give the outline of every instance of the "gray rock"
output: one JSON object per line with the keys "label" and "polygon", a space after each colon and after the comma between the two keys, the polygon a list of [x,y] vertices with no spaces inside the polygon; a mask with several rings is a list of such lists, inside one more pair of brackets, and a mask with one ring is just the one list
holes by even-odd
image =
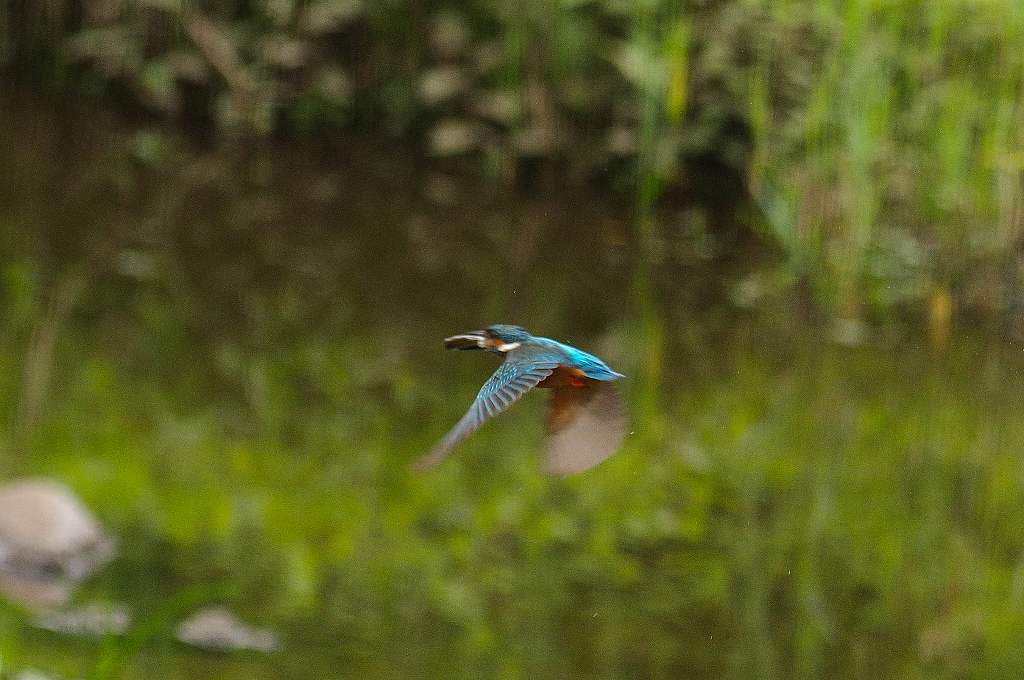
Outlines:
{"label": "gray rock", "polygon": [[57,481],[45,479],[18,480],[0,487],[0,567],[7,569],[32,569],[51,573],[56,571],[74,581],[83,580],[111,558],[113,550],[113,542],[103,531],[92,514],[68,488]]}
{"label": "gray rock", "polygon": [[635,130],[625,126],[620,125],[613,128],[609,131],[606,141],[608,151],[617,156],[623,157],[627,157],[637,154],[638,142]]}
{"label": "gray rock", "polygon": [[532,125],[516,131],[512,137],[513,146],[518,154],[522,156],[544,156],[549,154],[560,144],[557,135],[551,128],[540,125]]}
{"label": "gray rock", "polygon": [[365,12],[366,7],[362,0],[320,0],[307,4],[299,21],[300,28],[307,33],[316,36],[324,35],[342,29]]}
{"label": "gray rock", "polygon": [[846,318],[838,318],[833,321],[831,330],[832,340],[836,343],[850,347],[854,347],[862,345],[868,338],[869,334],[869,328],[866,322],[859,318],[848,317]]}
{"label": "gray rock", "polygon": [[521,100],[517,93],[497,90],[481,93],[474,97],[471,103],[474,113],[483,118],[506,127],[511,127],[518,121],[522,113]]}
{"label": "gray rock", "polygon": [[469,121],[450,119],[439,121],[430,132],[429,136],[431,153],[436,156],[452,156],[464,154],[478,149],[484,141],[485,131],[482,125]]}
{"label": "gray rock", "polygon": [[429,106],[437,105],[465,92],[468,87],[469,83],[461,68],[454,66],[439,66],[425,70],[418,80],[417,87],[420,99]]}
{"label": "gray rock", "polygon": [[33,669],[23,669],[13,676],[13,680],[53,680],[51,677]]}
{"label": "gray rock", "polygon": [[252,627],[241,622],[227,609],[220,607],[210,607],[198,611],[179,625],[176,634],[179,641],[201,648],[220,651],[252,650],[268,653],[280,650],[280,642],[276,633],[267,629]]}
{"label": "gray rock", "polygon": [[292,70],[300,68],[308,62],[310,51],[310,45],[306,41],[296,39],[280,34],[273,34],[260,41],[257,52],[266,64],[286,70]]}
{"label": "gray rock", "polygon": [[70,598],[73,588],[68,581],[38,574],[29,575],[0,571],[0,595],[13,602],[32,608],[50,608],[63,606]]}
{"label": "gray rock", "polygon": [[61,610],[43,610],[37,613],[33,621],[35,627],[67,635],[79,637],[102,637],[108,635],[119,635],[126,632],[131,622],[131,617],[126,607],[122,605],[103,605],[94,603],[80,607]]}
{"label": "gray rock", "polygon": [[83,580],[113,557],[114,543],[79,499],[64,484],[48,479],[27,479],[11,482],[0,487],[0,589],[11,597],[27,604],[52,606],[67,598],[71,586]]}
{"label": "gray rock", "polygon": [[441,59],[453,59],[459,56],[465,49],[470,37],[470,32],[467,22],[463,16],[456,12],[450,10],[441,12],[432,19],[429,31],[429,40],[434,53]]}

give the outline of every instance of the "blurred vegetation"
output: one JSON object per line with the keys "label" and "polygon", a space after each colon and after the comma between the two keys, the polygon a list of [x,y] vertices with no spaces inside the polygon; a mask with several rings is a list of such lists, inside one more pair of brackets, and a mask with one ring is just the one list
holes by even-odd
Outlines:
{"label": "blurred vegetation", "polygon": [[[596,0],[452,3],[348,0],[185,2],[178,0],[6,0],[0,20],[0,63],[32,71],[55,87],[77,86],[223,135],[246,133],[325,137],[344,129],[411,140],[427,155],[460,157],[496,178],[511,181],[540,167],[565,179],[611,188],[648,216],[668,187],[685,187],[714,195],[785,253],[775,281],[805,292],[819,308],[844,319],[878,318],[892,310],[910,312],[942,328],[955,313],[1018,315],[1021,305],[1021,238],[1024,227],[1024,89],[1024,7],[1016,0],[926,2],[713,0],[687,2]],[[720,167],[731,168],[744,183],[722,181]]]}
{"label": "blurred vegetation", "polygon": [[[731,305],[690,262],[701,238],[653,239],[661,260],[630,239],[632,223],[584,212],[590,231],[577,229],[583,204],[567,194],[560,203],[477,192],[442,208],[416,193],[379,191],[381,187],[428,184],[417,170],[351,152],[342,168],[301,148],[183,149],[175,137],[103,126],[102,115],[84,132],[79,117],[4,108],[12,139],[0,153],[0,477],[49,474],[71,485],[119,539],[120,556],[80,593],[80,601],[124,601],[137,616],[128,637],[71,639],[33,628],[30,615],[0,603],[0,673],[31,667],[67,678],[439,677],[734,678],[1016,678],[1022,662],[1024,361],[1020,346],[974,329],[936,344],[918,329],[894,323],[857,349],[833,344],[822,324],[801,322],[786,304]],[[535,329],[594,350],[623,372],[635,430],[621,453],[593,471],[567,481],[542,477],[535,463],[544,400],[533,395],[468,441],[455,458],[425,476],[407,468],[461,413],[493,365],[493,357],[446,354],[433,340],[491,319],[530,320]],[[282,631],[284,651],[268,656],[199,653],[173,641],[173,626],[194,605],[225,602],[247,620]]]}

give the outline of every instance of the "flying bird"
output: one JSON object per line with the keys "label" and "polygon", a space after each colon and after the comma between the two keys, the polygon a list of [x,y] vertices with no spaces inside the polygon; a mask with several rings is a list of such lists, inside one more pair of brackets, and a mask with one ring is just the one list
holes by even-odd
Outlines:
{"label": "flying bird", "polygon": [[419,471],[432,467],[447,457],[458,444],[478,429],[489,419],[505,410],[534,387],[553,389],[548,414],[543,467],[548,474],[563,475],[581,472],[596,465],[618,450],[626,433],[626,413],[621,399],[612,383],[623,375],[611,369],[599,358],[569,345],[547,338],[534,336],[521,327],[512,325],[492,325],[485,329],[445,338],[445,348],[463,350],[485,350],[504,356],[504,361],[482,387],[468,411],[434,448],[414,465]]}

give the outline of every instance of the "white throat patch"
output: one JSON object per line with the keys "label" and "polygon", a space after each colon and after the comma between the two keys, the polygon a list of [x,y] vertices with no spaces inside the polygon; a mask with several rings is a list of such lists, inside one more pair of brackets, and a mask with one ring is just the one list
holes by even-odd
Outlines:
{"label": "white throat patch", "polygon": [[501,352],[507,352],[515,349],[521,346],[521,342],[513,342],[511,343],[505,343],[498,345],[496,349]]}

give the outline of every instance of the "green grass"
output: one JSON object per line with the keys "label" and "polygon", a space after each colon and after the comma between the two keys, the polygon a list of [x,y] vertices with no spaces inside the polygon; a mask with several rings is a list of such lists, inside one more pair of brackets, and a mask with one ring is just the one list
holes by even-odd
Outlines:
{"label": "green grass", "polygon": [[[0,340],[3,477],[50,474],[70,484],[120,540],[120,558],[87,587],[81,598],[126,602],[140,618],[127,639],[76,642],[33,629],[10,607],[0,607],[0,651],[7,669],[35,667],[67,677],[299,677],[320,676],[860,678],[1010,677],[1018,666],[1024,623],[1018,613],[1024,490],[1019,465],[1024,354],[992,333],[953,337],[943,352],[904,326],[855,350],[826,343],[821,328],[772,313],[750,317],[712,306],[681,307],[678,281],[662,284],[653,265],[612,264],[616,247],[577,247],[578,275],[559,258],[537,257],[519,280],[517,319],[598,352],[622,372],[634,430],[622,452],[589,474],[566,480],[545,479],[536,468],[543,400],[529,399],[479,433],[435,473],[414,476],[407,468],[460,414],[493,364],[489,356],[444,354],[429,341],[501,312],[507,292],[495,292],[495,272],[504,272],[504,248],[476,239],[477,222],[452,232],[454,278],[416,259],[427,245],[411,237],[388,195],[341,201],[364,221],[338,229],[332,209],[310,225],[313,241],[245,220],[245,194],[176,216],[162,199],[105,208],[164,218],[145,241],[134,242],[90,283],[60,331],[49,389],[34,428],[17,439],[14,426],[28,338],[46,314],[47,292],[74,261],[46,254],[80,234],[3,226],[15,247],[2,254],[0,304],[6,322]],[[187,650],[172,639],[182,612],[206,602],[226,602],[249,622],[281,628],[286,646],[279,656],[215,656]],[[272,181],[259,189],[266,202],[294,194]],[[27,216],[42,199],[15,198]],[[555,228],[538,236],[546,244],[561,238]]]}
{"label": "green grass", "polygon": [[[1013,46],[1024,30],[1024,15],[1016,2],[964,3],[812,3],[818,11],[796,21],[784,5],[769,10],[778,32],[759,54],[750,89],[755,148],[751,182],[766,209],[767,222],[789,252],[793,268],[813,283],[822,305],[852,317],[897,306],[924,309],[923,302],[951,291],[959,307],[998,313],[1005,310],[1016,286],[1012,250],[1019,245],[1024,224],[1019,211],[1021,174],[1013,159],[1020,156],[1024,60]],[[792,53],[811,52],[805,64],[793,63]]]}
{"label": "green grass", "polygon": [[[61,355],[67,366],[45,420],[11,465],[16,474],[51,474],[68,481],[122,539],[122,558],[88,589],[89,596],[127,601],[143,613],[142,629],[122,647],[79,643],[9,625],[2,641],[9,663],[108,677],[141,677],[145,667],[175,678],[194,662],[223,678],[228,663],[188,653],[170,641],[176,603],[205,587],[197,601],[227,601],[251,621],[284,627],[287,650],[266,665],[243,655],[240,674],[300,676],[309,667],[379,676],[440,671],[464,676],[711,677],[997,677],[1015,667],[1024,623],[1017,614],[1022,489],[1019,470],[1021,359],[1011,348],[957,340],[946,355],[878,345],[853,352],[740,325],[713,349],[673,345],[662,371],[628,386],[636,434],[622,453],[593,473],[563,482],[540,477],[533,462],[540,404],[529,402],[489,428],[434,474],[413,476],[406,467],[471,396],[477,364],[436,400],[438,362],[404,342],[396,348],[407,376],[361,377],[333,386],[327,376],[359,376],[366,333],[331,339],[314,330],[300,342],[306,351],[270,349],[249,354],[236,378],[213,369],[219,380],[257,380],[268,409],[202,387],[209,364],[189,366],[167,353],[168,369],[139,375],[92,342],[88,327],[68,337]],[[686,366],[697,351],[706,354],[703,378]],[[645,376],[637,357],[620,364],[630,375]],[[136,326],[146,340],[157,327]],[[199,344],[192,356],[216,354]]]}
{"label": "green grass", "polygon": [[[784,277],[810,290],[817,306],[837,317],[873,318],[894,308],[925,316],[949,299],[956,310],[994,314],[1012,312],[1020,287],[1017,253],[1024,228],[1022,106],[1024,11],[1015,0],[957,0],[942,3],[805,0],[784,3],[744,0],[711,3],[649,2],[525,2],[513,8],[488,0],[457,8],[431,3],[317,3],[126,6],[109,16],[74,22],[80,0],[55,0],[8,8],[0,23],[26,27],[1,32],[0,59],[21,69],[41,65],[36,78],[58,88],[83,79],[92,90],[133,100],[160,117],[205,120],[226,137],[242,132],[329,136],[338,128],[412,140],[428,150],[433,128],[442,120],[484,125],[488,133],[466,150],[476,168],[503,182],[530,176],[537,157],[548,160],[547,184],[555,189],[579,180],[607,182],[620,197],[634,196],[640,216],[649,215],[667,186],[702,186],[701,168],[686,161],[710,156],[744,174],[765,220],[762,235],[785,250]],[[445,101],[431,102],[418,95],[421,76],[440,66],[457,69],[467,86]],[[502,96],[512,109],[497,121],[480,112],[479,101]],[[213,43],[194,30],[193,13],[201,9],[212,19]],[[235,54],[226,67],[215,54]],[[740,195],[724,198],[725,205],[746,200]]]}
{"label": "green grass", "polygon": [[[1015,678],[1024,636],[1020,587],[1024,486],[1020,472],[1024,354],[995,324],[975,323],[942,341],[891,313],[859,349],[831,345],[820,324],[797,320],[784,293],[742,313],[704,294],[723,282],[681,271],[672,254],[689,247],[650,204],[639,204],[639,227],[568,197],[554,205],[531,197],[471,197],[472,212],[445,211],[416,199],[417,176],[399,163],[369,164],[356,153],[323,166],[310,149],[256,147],[246,162],[215,153],[195,155],[97,124],[83,131],[78,118],[31,109],[7,117],[14,133],[3,164],[13,179],[0,189],[0,476],[52,475],[70,484],[120,540],[120,558],[86,587],[81,599],[126,602],[139,616],[128,638],[77,642],[30,628],[22,611],[0,606],[0,659],[5,674],[31,666],[65,677],[433,677]],[[506,319],[593,350],[622,372],[634,429],[622,453],[583,477],[551,481],[537,472],[543,401],[532,397],[479,433],[437,472],[414,476],[406,467],[458,418],[493,365],[492,357],[441,352],[437,338]],[[181,612],[205,602],[225,602],[248,621],[282,630],[282,654],[212,656],[187,649],[172,640]],[[863,260],[829,275],[817,252],[836,237],[829,227],[788,235],[787,249],[804,254],[801,277],[832,276],[869,296],[875,245],[898,210],[880,189]],[[86,285],[56,328],[49,379],[31,424],[19,421],[31,338],[53,322],[51,300],[71,274],[87,270]],[[697,61],[698,24],[643,23],[652,54]],[[669,103],[702,90],[650,87],[651,130],[687,123]],[[900,118],[895,76],[849,109],[883,120]],[[839,137],[886,145],[885,126],[865,126]],[[756,108],[760,141],[776,116],[765,94]],[[862,188],[874,182],[866,151],[851,172]],[[775,87],[763,63],[751,91]],[[774,168],[758,159],[759,186],[768,187]],[[819,131],[817,145],[838,143]]]}

